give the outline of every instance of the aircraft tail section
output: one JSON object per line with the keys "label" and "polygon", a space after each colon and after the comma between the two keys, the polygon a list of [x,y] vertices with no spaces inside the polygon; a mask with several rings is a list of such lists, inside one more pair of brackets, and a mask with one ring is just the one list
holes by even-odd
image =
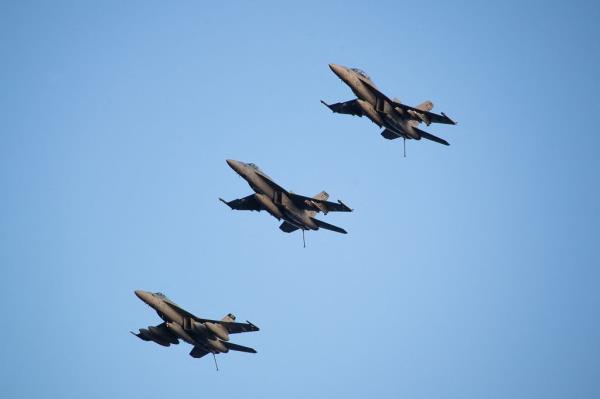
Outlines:
{"label": "aircraft tail section", "polygon": [[431,111],[435,105],[429,100],[426,101],[416,106],[415,108],[422,111]]}
{"label": "aircraft tail section", "polygon": [[336,232],[343,234],[347,234],[347,231],[341,228],[327,223],[317,219],[313,218],[311,218],[314,223],[320,228]]}
{"label": "aircraft tail section", "polygon": [[390,130],[386,128],[381,132],[381,136],[389,140],[393,140],[398,138],[401,137],[401,136]]}
{"label": "aircraft tail section", "polygon": [[[326,191],[322,191],[311,198],[321,201],[327,201],[329,197],[329,195]],[[317,213],[316,211],[308,211],[310,217],[314,217]]]}
{"label": "aircraft tail section", "polygon": [[255,349],[248,347],[236,344],[226,341],[221,341],[221,342],[224,346],[230,350],[238,351],[242,352],[251,353],[258,353]]}
{"label": "aircraft tail section", "polygon": [[196,358],[200,358],[208,354],[210,352],[205,349],[205,348],[198,346],[194,346],[194,347],[189,354],[191,357]]}
{"label": "aircraft tail section", "polygon": [[279,226],[280,230],[281,230],[286,233],[291,233],[299,229],[297,227],[286,221],[285,221]]}
{"label": "aircraft tail section", "polygon": [[444,145],[449,146],[450,144],[445,140],[436,136],[421,130],[417,128],[413,128],[421,137]]}
{"label": "aircraft tail section", "polygon": [[319,200],[324,201],[328,200],[329,196],[329,195],[326,191],[322,191],[311,198]]}
{"label": "aircraft tail section", "polygon": [[221,321],[230,322],[235,322],[236,318],[232,313],[230,313],[223,317]]}

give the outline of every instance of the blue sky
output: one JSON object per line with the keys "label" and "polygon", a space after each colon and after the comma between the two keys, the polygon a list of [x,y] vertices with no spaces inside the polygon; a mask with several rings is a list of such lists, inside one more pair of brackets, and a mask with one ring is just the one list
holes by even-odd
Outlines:
{"label": "blue sky", "polygon": [[[409,3],[387,2],[228,2],[224,4],[193,2],[61,2],[5,2],[0,7],[0,106],[3,121],[0,136],[0,244],[2,333],[0,386],[5,398],[74,398],[199,396],[266,398],[399,397],[421,398],[600,397],[600,305],[598,128],[600,7],[590,2]],[[364,118],[335,115],[318,103],[350,100],[353,94],[326,66],[331,62],[364,68],[384,92],[412,105],[427,99],[459,122],[458,126],[430,126],[427,130],[449,140],[450,148],[427,142],[407,142],[408,158],[402,158],[402,143],[382,140],[377,127]],[[234,342],[258,348],[257,356],[240,353],[219,356],[221,371],[215,372],[211,359],[192,360],[187,345],[165,348],[135,339],[127,331],[159,323],[159,318],[134,296],[133,289],[161,291],[198,316],[217,318],[231,312],[262,327],[259,333],[237,336]],[[284,187],[310,196],[324,189],[356,210],[353,214],[329,214],[322,219],[348,229],[346,236],[326,231],[308,232],[305,250],[299,234],[285,235],[269,215],[230,211],[216,199],[247,196],[251,190],[225,163],[226,157],[256,163]]]}

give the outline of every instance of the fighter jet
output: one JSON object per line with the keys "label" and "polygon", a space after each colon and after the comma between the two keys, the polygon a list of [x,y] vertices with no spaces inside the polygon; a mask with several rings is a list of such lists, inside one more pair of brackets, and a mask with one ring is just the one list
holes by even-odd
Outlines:
{"label": "fighter jet", "polygon": [[426,101],[415,107],[408,106],[395,99],[391,99],[381,92],[365,72],[357,68],[350,68],[335,64],[329,64],[330,68],[343,82],[347,84],[358,98],[340,103],[328,104],[321,99],[322,103],[335,113],[355,115],[361,117],[365,115],[373,122],[384,129],[381,135],[385,138],[391,140],[399,138],[419,140],[423,138],[445,145],[450,145],[447,141],[417,128],[421,122],[428,126],[432,123],[450,124],[455,125],[454,121],[442,112],[441,115],[430,112],[433,107],[432,101]]}
{"label": "fighter jet", "polygon": [[156,311],[163,322],[156,326],[151,326],[146,329],[139,329],[139,333],[130,332],[144,341],[152,341],[167,348],[171,344],[178,344],[180,339],[194,346],[189,355],[195,358],[200,358],[210,353],[214,355],[220,353],[226,353],[230,350],[251,353],[256,353],[255,349],[243,346],[229,342],[229,334],[258,331],[258,327],[248,321],[244,323],[235,322],[234,314],[228,314],[221,321],[200,318],[183,309],[160,292],[153,293],[136,289],[135,295]]}
{"label": "fighter jet", "polygon": [[293,193],[283,188],[254,164],[228,159],[227,163],[236,173],[246,180],[255,193],[243,198],[230,201],[220,200],[234,210],[266,211],[279,220],[284,220],[279,228],[288,234],[301,228],[303,234],[305,230],[317,230],[321,228],[345,234],[346,230],[319,220],[314,217],[319,211],[325,214],[329,212],[352,212],[350,208],[340,201],[336,203],[326,201],[330,195],[323,191],[311,198]]}

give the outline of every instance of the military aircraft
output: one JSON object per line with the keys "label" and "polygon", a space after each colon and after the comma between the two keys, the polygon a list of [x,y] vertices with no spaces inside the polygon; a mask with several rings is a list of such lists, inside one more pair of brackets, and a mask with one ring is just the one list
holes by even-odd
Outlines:
{"label": "military aircraft", "polygon": [[[214,355],[220,353],[226,353],[230,350],[251,353],[256,353],[255,349],[243,346],[229,342],[229,334],[258,331],[258,327],[248,321],[244,323],[235,322],[235,316],[231,314],[226,315],[221,321],[200,318],[186,311],[169,299],[162,293],[153,293],[136,289],[135,294],[144,302],[155,310],[164,322],[156,326],[151,326],[146,329],[139,329],[139,333],[130,332],[144,341],[152,341],[167,348],[171,344],[178,344],[180,339],[194,346],[189,355],[195,358],[200,358],[210,353]],[[215,356],[215,365],[218,369]]]}
{"label": "military aircraft", "polygon": [[344,234],[348,233],[344,229],[324,222],[315,218],[316,213],[321,212],[325,214],[329,212],[352,212],[350,208],[340,201],[336,203],[326,201],[330,195],[323,191],[311,198],[289,192],[280,186],[254,164],[228,159],[227,163],[233,170],[246,180],[255,193],[243,198],[230,201],[220,200],[234,210],[245,210],[258,211],[265,210],[277,219],[283,221],[279,228],[286,233],[291,233],[301,228],[303,235],[305,230],[317,230],[321,228]]}
{"label": "military aircraft", "polygon": [[426,101],[415,107],[408,106],[395,99],[391,99],[381,92],[365,72],[356,68],[350,68],[335,64],[329,64],[330,68],[341,80],[347,84],[358,98],[340,103],[328,104],[321,99],[322,103],[335,113],[348,114],[361,117],[365,115],[373,122],[384,129],[381,135],[385,138],[391,140],[398,138],[409,139],[419,140],[423,138],[445,145],[449,145],[448,141],[421,130],[418,127],[420,123],[424,123],[428,126],[432,123],[450,124],[455,126],[456,122],[443,113],[441,115],[430,112],[433,107],[432,101]]}

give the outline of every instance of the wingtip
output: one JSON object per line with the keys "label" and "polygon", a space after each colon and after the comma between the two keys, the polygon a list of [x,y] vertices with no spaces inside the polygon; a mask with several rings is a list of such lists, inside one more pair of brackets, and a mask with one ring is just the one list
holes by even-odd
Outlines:
{"label": "wingtip", "polygon": [[450,121],[452,125],[457,125],[458,123],[458,122],[449,117],[443,112],[441,112],[441,115],[445,117]]}
{"label": "wingtip", "polygon": [[231,210],[232,208],[230,204],[229,206],[229,203],[222,198],[219,197],[219,200],[229,207]]}
{"label": "wingtip", "polygon": [[348,212],[353,212],[353,209],[348,206],[340,200],[338,200],[338,203],[346,208]]}
{"label": "wingtip", "polygon": [[334,111],[330,108],[332,107],[324,101],[322,100],[319,101],[329,109],[332,111]]}
{"label": "wingtip", "polygon": [[247,320],[246,319],[246,323],[250,325],[250,326],[256,330],[253,331],[260,331],[260,328],[251,322]]}

